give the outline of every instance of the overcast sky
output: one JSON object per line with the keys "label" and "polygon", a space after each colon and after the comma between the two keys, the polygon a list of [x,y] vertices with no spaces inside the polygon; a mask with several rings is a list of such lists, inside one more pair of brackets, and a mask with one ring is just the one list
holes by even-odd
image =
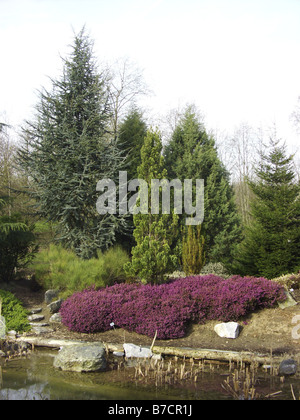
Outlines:
{"label": "overcast sky", "polygon": [[37,100],[36,90],[49,84],[48,76],[55,78],[61,75],[62,64],[60,56],[66,56],[74,36],[85,25],[88,32],[95,41],[95,53],[100,63],[127,56],[144,71],[145,80],[155,95],[148,100],[148,105],[156,114],[188,103],[194,102],[204,114],[208,128],[231,131],[243,121],[253,126],[270,126],[276,121],[279,135],[295,149],[299,140],[296,136],[290,116],[296,106],[300,90],[300,0],[0,0],[0,40],[1,54],[0,77],[0,116],[6,115],[6,121],[16,126],[31,115],[32,109]]}

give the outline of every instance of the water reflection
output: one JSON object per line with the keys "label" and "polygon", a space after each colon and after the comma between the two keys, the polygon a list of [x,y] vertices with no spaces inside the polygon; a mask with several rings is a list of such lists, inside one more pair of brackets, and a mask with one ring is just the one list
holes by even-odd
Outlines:
{"label": "water reflection", "polygon": [[35,384],[27,387],[18,389],[6,388],[0,390],[0,400],[50,400],[50,392],[47,388],[48,384]]}
{"label": "water reflection", "polygon": [[[228,371],[228,365],[224,366],[213,365],[205,367],[197,373],[198,366],[187,365],[187,370],[181,372],[182,362],[178,361],[179,366],[175,365],[178,379],[168,376],[169,361],[165,360],[165,377],[160,377],[161,371],[151,373],[147,367],[138,367],[133,363],[131,368],[126,364],[120,369],[115,366],[114,362],[110,362],[110,369],[105,372],[83,374],[74,372],[63,372],[53,367],[53,359],[57,352],[53,351],[43,351],[39,350],[24,358],[10,360],[6,363],[0,360],[0,396],[0,400],[151,400],[209,400],[232,399],[232,395],[228,395],[221,386],[225,380],[232,378],[233,371]],[[266,395],[277,391],[281,392],[279,399],[291,399],[290,386],[293,380],[296,396],[300,395],[299,378],[289,379],[282,384],[279,377],[259,372],[257,389],[260,395]],[[192,376],[193,380],[184,380],[192,368],[197,376]]]}
{"label": "water reflection", "polygon": [[[24,358],[10,360],[0,368],[0,400],[117,400],[155,400],[160,399],[161,394],[154,389],[135,389],[135,384],[128,384],[125,377],[120,377],[116,371],[110,371],[98,373],[90,373],[82,374],[74,372],[65,372],[58,370],[53,367],[53,358],[57,352],[42,351],[38,351]],[[172,399],[173,395],[164,395],[165,399]]]}

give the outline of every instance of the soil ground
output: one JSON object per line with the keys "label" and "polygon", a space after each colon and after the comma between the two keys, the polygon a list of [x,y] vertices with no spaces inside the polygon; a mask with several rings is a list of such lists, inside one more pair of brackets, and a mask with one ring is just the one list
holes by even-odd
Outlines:
{"label": "soil ground", "polygon": [[[240,335],[237,339],[233,340],[218,337],[214,331],[214,327],[219,321],[212,321],[208,322],[203,325],[190,325],[184,338],[169,340],[156,340],[155,345],[159,346],[178,347],[240,351],[249,351],[261,353],[300,355],[300,339],[293,338],[292,331],[296,337],[300,335],[300,290],[295,292],[294,297],[299,305],[282,310],[278,307],[270,309],[265,309],[251,314],[239,321],[242,328]],[[124,342],[150,346],[153,340],[148,337],[116,328],[106,332],[94,334],[82,334],[69,331],[65,326],[58,324],[51,325],[54,330],[51,334],[43,334],[44,338],[66,339],[92,341],[101,341],[122,346]],[[47,306],[44,302],[44,290],[36,290],[30,286],[28,281],[23,280],[11,284],[9,288],[23,303],[27,309],[42,307],[47,320],[49,314]],[[295,316],[299,316],[298,317],[295,323]]]}

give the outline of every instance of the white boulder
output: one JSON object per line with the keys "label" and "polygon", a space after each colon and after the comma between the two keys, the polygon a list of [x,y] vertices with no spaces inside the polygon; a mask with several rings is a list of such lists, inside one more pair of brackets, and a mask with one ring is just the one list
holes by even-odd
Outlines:
{"label": "white boulder", "polygon": [[153,354],[152,353],[150,349],[151,348],[147,348],[139,346],[129,343],[124,343],[123,346],[125,352],[125,356],[128,358],[151,358]]}
{"label": "white boulder", "polygon": [[214,327],[214,331],[219,335],[217,336],[224,338],[235,339],[239,336],[239,332],[240,328],[239,324],[235,322],[227,322],[229,323],[224,323],[218,324]]}

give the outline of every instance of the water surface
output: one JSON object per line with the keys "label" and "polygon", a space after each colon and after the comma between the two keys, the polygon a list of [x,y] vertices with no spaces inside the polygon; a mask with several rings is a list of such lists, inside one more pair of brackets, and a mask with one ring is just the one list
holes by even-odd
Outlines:
{"label": "water surface", "polygon": [[[222,387],[222,383],[228,376],[228,366],[212,367],[198,377],[196,381],[179,381],[175,384],[157,383],[150,378],[146,378],[141,375],[136,376],[136,370],[133,366],[117,369],[118,361],[115,359],[110,361],[108,372],[86,373],[64,372],[53,367],[53,361],[56,351],[38,350],[25,358],[15,359],[3,362],[0,368],[0,400],[148,400],[152,401],[165,400],[210,400],[233,399]],[[273,377],[267,374],[261,373],[258,379],[259,392],[265,395],[273,392],[282,391],[277,399],[291,399],[290,384],[291,382],[296,395],[300,395],[299,379],[289,379],[282,383],[278,377]]]}

